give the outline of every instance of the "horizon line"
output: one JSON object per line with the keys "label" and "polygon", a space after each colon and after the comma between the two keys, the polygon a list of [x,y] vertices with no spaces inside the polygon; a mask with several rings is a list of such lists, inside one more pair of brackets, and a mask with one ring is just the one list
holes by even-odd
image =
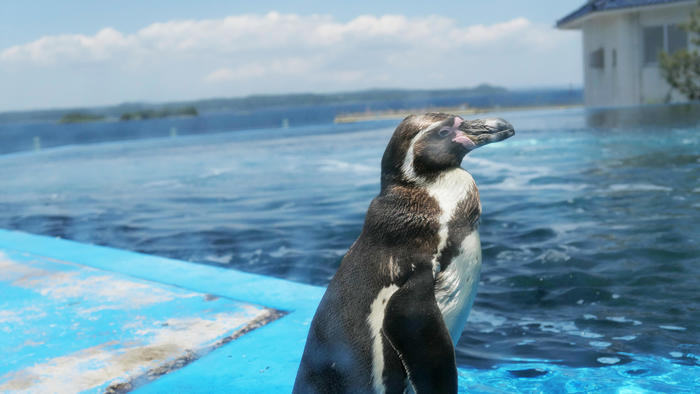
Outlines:
{"label": "horizon line", "polygon": [[508,91],[516,91],[547,89],[583,89],[583,86],[579,84],[557,85],[546,85],[511,87],[507,87],[486,83],[481,83],[476,85],[453,88],[412,88],[390,87],[375,87],[363,89],[351,90],[343,90],[324,92],[311,92],[307,91],[276,93],[254,93],[236,96],[203,97],[188,99],[178,99],[170,101],[125,101],[109,104],[87,105],[27,108],[21,109],[0,109],[0,115],[18,113],[62,111],[110,108],[126,105],[151,105],[153,106],[175,104],[192,104],[198,102],[213,100],[224,100],[243,99],[257,97],[278,97],[300,95],[313,95],[320,96],[377,91],[453,91],[467,89],[474,89],[485,86],[495,88],[505,89]]}

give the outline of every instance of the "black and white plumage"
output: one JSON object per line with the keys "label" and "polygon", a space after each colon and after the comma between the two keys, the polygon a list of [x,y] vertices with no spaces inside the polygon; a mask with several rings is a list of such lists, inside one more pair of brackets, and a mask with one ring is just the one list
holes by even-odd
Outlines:
{"label": "black and white plumage", "polygon": [[481,264],[481,247],[477,228],[481,211],[478,190],[471,175],[460,167],[461,160],[469,151],[489,143],[506,139],[514,134],[512,125],[500,119],[466,121],[457,116],[439,113],[404,118],[393,134],[382,159],[381,191],[370,204],[361,235],[350,248],[330,283],[313,319],[294,387],[294,393],[401,393],[411,389],[418,393],[457,392],[457,378],[454,347],[465,324],[475,296]]}

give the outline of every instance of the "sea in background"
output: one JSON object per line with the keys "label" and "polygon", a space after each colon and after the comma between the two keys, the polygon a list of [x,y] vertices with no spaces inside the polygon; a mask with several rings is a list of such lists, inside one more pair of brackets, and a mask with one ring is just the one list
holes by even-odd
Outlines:
{"label": "sea in background", "polygon": [[[484,263],[478,296],[456,351],[459,365],[483,368],[505,363],[542,362],[576,367],[622,365],[638,357],[659,356],[677,364],[699,365],[700,345],[700,244],[700,107],[688,105],[616,109],[536,110],[489,114],[507,119],[517,128],[514,138],[471,152],[462,163],[479,185],[483,209],[481,232]],[[225,267],[319,285],[327,285],[345,252],[360,232],[367,206],[379,189],[379,160],[398,119],[334,125],[326,107],[299,107],[237,114],[212,113],[193,118],[172,118],[134,122],[98,122],[60,125],[44,122],[16,122],[0,124],[0,227]],[[270,123],[249,122],[259,128],[231,131],[231,117],[240,115]],[[634,370],[631,375],[644,376],[648,371]],[[286,118],[290,127],[280,128]]]}
{"label": "sea in background", "polygon": [[[513,90],[487,85],[480,85],[476,87],[445,90],[396,90],[378,89],[345,93],[268,95],[233,98],[209,99],[186,102],[157,104],[149,103],[126,103],[109,107],[38,110],[0,113],[0,154],[20,151],[69,145],[172,136],[196,135],[267,128],[295,127],[295,133],[306,132],[298,126],[327,125],[343,114],[365,114],[380,111],[402,110],[408,108],[467,107],[471,109],[505,107],[524,107],[578,105],[583,101],[582,89],[560,88]],[[189,117],[168,117],[144,121],[118,121],[126,114],[136,114],[146,112],[163,112],[177,113],[187,108],[195,110],[201,116]],[[95,122],[61,123],[66,115],[84,119],[91,116],[105,118],[96,128]]]}

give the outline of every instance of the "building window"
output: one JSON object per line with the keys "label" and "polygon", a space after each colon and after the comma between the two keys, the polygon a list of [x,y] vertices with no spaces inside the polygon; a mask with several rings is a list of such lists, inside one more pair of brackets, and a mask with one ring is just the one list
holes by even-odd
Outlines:
{"label": "building window", "polygon": [[663,44],[664,40],[663,33],[663,26],[655,26],[651,27],[647,27],[643,28],[644,54],[644,64],[655,63],[658,61],[658,55],[663,49]]}
{"label": "building window", "polygon": [[590,67],[595,68],[600,68],[600,69],[604,68],[604,50],[603,48],[599,48],[599,49],[592,51],[589,58],[589,63]]}
{"label": "building window", "polygon": [[616,49],[612,49],[612,67],[616,67],[617,63],[617,54]]}
{"label": "building window", "polygon": [[644,64],[657,64],[659,53],[662,51],[672,53],[678,50],[687,48],[687,33],[681,29],[676,25],[664,25],[660,26],[652,26],[643,28],[644,56]]}

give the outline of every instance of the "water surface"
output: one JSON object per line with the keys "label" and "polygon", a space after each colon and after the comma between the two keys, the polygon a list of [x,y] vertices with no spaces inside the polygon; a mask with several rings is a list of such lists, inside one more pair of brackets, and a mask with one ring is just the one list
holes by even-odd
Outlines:
{"label": "water surface", "polygon": [[[466,367],[486,368],[503,363],[602,367],[629,364],[637,357],[659,357],[673,364],[698,365],[700,322],[698,282],[700,275],[700,139],[697,119],[672,122],[630,122],[635,112],[570,110],[513,112],[500,114],[516,126],[516,137],[472,152],[463,163],[479,184],[483,208],[481,228],[484,264],[477,300],[457,349],[458,363]],[[368,204],[378,191],[380,157],[397,121],[383,121],[344,125],[324,125],[66,146],[41,151],[0,155],[0,227],[48,235],[269,275],[317,285],[327,284],[348,247],[359,234]],[[113,125],[92,124],[93,132],[110,133]],[[536,378],[539,373],[525,370],[525,378]]]}

